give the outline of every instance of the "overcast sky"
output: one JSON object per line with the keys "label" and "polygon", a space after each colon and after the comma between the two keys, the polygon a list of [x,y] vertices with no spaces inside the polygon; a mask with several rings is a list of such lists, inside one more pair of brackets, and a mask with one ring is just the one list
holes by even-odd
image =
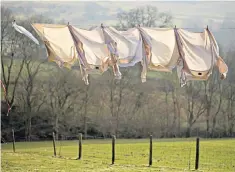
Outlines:
{"label": "overcast sky", "polygon": [[[180,2],[187,1],[203,1],[201,0],[182,0],[184,1],[180,0],[150,0],[153,1],[182,1]],[[67,1],[65,0],[22,0],[25,1]],[[78,2],[87,1],[101,1],[105,2],[102,0],[70,0],[66,2],[75,1],[80,1]],[[126,0],[104,0],[107,1],[128,1]],[[1,0],[4,1],[23,1],[21,0]],[[146,3],[146,0],[127,0],[130,1],[145,1]],[[217,1],[215,0],[206,0],[209,1]]]}

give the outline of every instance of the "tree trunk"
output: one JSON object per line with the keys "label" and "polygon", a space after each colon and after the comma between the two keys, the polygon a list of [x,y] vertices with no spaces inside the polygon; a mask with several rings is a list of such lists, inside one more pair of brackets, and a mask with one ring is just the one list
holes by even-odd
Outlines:
{"label": "tree trunk", "polygon": [[215,115],[212,121],[212,126],[211,133],[211,137],[215,137],[215,129],[216,121],[216,117]]}
{"label": "tree trunk", "polygon": [[28,141],[31,141],[31,132],[32,124],[32,120],[31,113],[29,113],[29,117],[28,128]]}
{"label": "tree trunk", "polygon": [[210,134],[209,135],[209,130],[210,126],[209,128],[210,122],[209,124],[210,120],[209,122],[210,114],[210,109],[211,103],[209,99],[210,94],[209,90],[207,90],[210,83],[207,81],[204,82],[205,86],[204,84],[205,87],[204,89],[205,93],[205,97],[206,109],[206,137],[207,139]]}
{"label": "tree trunk", "polygon": [[87,86],[85,95],[84,104],[85,102],[84,113],[84,139],[87,139],[87,128],[88,130],[87,123],[87,112],[88,104],[88,100],[89,96],[88,98],[89,94],[88,96],[89,86]]}
{"label": "tree trunk", "polygon": [[229,127],[228,133],[230,137],[233,137],[233,135],[234,123],[231,123]]}
{"label": "tree trunk", "polygon": [[187,139],[189,137],[191,137],[191,127],[193,126],[189,125],[187,128],[186,135]]}
{"label": "tree trunk", "polygon": [[116,120],[116,125],[115,134],[118,139],[119,130],[118,132],[119,128],[119,115],[117,113]]}
{"label": "tree trunk", "polygon": [[207,116],[206,121],[206,137],[208,138],[209,135],[210,137],[209,128],[210,128],[209,123],[210,109],[209,107],[207,110],[207,114],[206,118]]}
{"label": "tree trunk", "polygon": [[[177,91],[175,90],[172,94],[172,96],[174,104],[174,117],[173,124],[175,127],[177,131],[176,131],[179,138],[181,134],[180,133],[181,128],[180,124],[181,126],[180,119],[180,108],[179,101],[177,95]],[[179,122],[176,122],[177,121]]]}
{"label": "tree trunk", "polygon": [[191,131],[193,123],[193,113],[191,113],[193,112],[189,113],[188,125],[186,133],[186,137],[191,137]]}
{"label": "tree trunk", "polygon": [[219,113],[221,108],[222,100],[222,89],[220,89],[220,97],[217,111],[212,117],[212,119],[213,117],[212,122],[211,137],[215,137],[215,128],[217,121],[217,116]]}
{"label": "tree trunk", "polygon": [[56,133],[55,137],[56,135],[56,140],[58,140],[59,136],[59,116],[57,112],[55,115],[55,135]]}
{"label": "tree trunk", "polygon": [[167,122],[166,120],[167,124],[166,129],[165,131],[165,135],[164,133],[165,137],[168,137],[169,133],[168,135],[169,131],[169,116],[168,103],[168,93],[166,90],[165,94],[165,98],[166,108],[166,116],[167,120],[166,118]]}
{"label": "tree trunk", "polygon": [[28,119],[26,117],[25,124],[25,141],[28,141]]}
{"label": "tree trunk", "polygon": [[178,101],[177,103],[177,110],[178,116],[177,114],[178,118],[178,125],[177,129],[178,137],[181,137],[181,120],[180,109]]}
{"label": "tree trunk", "polygon": [[87,117],[85,115],[84,120],[84,139],[87,139]]}
{"label": "tree trunk", "polygon": [[[223,137],[226,137],[227,135],[227,120],[228,120],[227,116],[224,115],[223,126]],[[225,113],[225,112],[224,111],[224,113]]]}

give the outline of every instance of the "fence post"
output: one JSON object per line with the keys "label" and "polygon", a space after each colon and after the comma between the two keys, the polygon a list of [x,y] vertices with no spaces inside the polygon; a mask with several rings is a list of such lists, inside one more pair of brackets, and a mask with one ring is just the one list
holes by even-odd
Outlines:
{"label": "fence post", "polygon": [[81,159],[82,155],[82,133],[79,133],[79,152],[78,159]]}
{"label": "fence post", "polygon": [[15,154],[15,142],[14,129],[12,129],[12,137],[13,147],[13,151]]}
{"label": "fence post", "polygon": [[56,156],[56,152],[55,139],[55,133],[53,131],[53,144],[54,152],[54,156]]}
{"label": "fence post", "polygon": [[197,136],[196,143],[196,153],[195,166],[195,170],[197,170],[199,166],[199,139]]}
{"label": "fence post", "polygon": [[112,164],[114,164],[115,160],[115,142],[116,138],[114,134],[112,137]]}
{"label": "fence post", "polygon": [[149,166],[153,165],[152,164],[152,135],[150,135],[150,143],[149,156]]}

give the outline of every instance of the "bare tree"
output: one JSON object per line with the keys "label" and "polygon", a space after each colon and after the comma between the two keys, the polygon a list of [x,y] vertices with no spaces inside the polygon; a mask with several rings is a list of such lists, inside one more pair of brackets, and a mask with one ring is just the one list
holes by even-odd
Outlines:
{"label": "bare tree", "polygon": [[[34,103],[36,99],[34,97],[37,92],[38,87],[35,87],[35,80],[37,76],[41,70],[41,65],[47,61],[45,56],[44,56],[42,61],[40,54],[40,46],[36,45],[36,44],[26,37],[20,34],[21,38],[21,42],[22,44],[21,49],[21,53],[22,57],[24,60],[24,65],[22,69],[20,77],[21,87],[23,87],[22,92],[21,90],[22,97],[21,97],[24,101],[25,105],[24,106],[24,111],[26,115],[26,119],[25,135],[27,140],[29,141],[31,140],[32,128],[32,114],[35,112],[33,108],[38,106]],[[45,17],[41,16],[36,16],[36,15],[28,19],[32,22],[44,22],[50,20]],[[18,23],[32,33],[35,33],[33,29],[30,25],[28,21],[18,21]],[[44,103],[40,103],[39,107]],[[38,111],[40,109],[37,109],[37,113]],[[45,95],[43,98],[44,99]]]}
{"label": "bare tree", "polygon": [[[181,134],[181,100],[180,102],[182,95],[180,94],[182,90],[182,89],[179,88],[178,78],[176,74],[166,73],[161,75],[163,79],[158,79],[158,80],[160,87],[157,88],[162,92],[165,93],[166,114],[167,118],[167,126],[168,134],[166,135],[176,136],[176,135],[180,136]],[[171,93],[171,98],[169,97],[170,95]],[[173,115],[170,114],[174,113],[173,114]],[[172,123],[169,122],[172,121]]]}
{"label": "bare tree", "polygon": [[[15,30],[11,27],[11,23],[13,20],[13,16],[10,10],[4,7],[1,7],[1,13],[2,17],[1,24],[1,54],[2,74],[3,82],[6,88],[6,94],[9,100],[8,100],[11,107],[13,105],[15,98],[15,94],[21,73],[25,63],[25,57],[21,55],[25,48],[21,40],[22,37],[18,35]],[[17,67],[13,66],[17,63]]]}
{"label": "bare tree", "polygon": [[[39,96],[38,95],[37,91],[38,87],[35,87],[35,80],[40,71],[39,72],[40,67],[43,62],[39,62],[38,64],[34,64],[33,60],[29,58],[28,58],[25,63],[25,76],[22,76],[21,79],[23,84],[20,86],[24,87],[24,91],[22,91],[22,96],[26,98],[24,98],[25,107],[25,111],[23,111],[27,114],[26,121],[27,126],[26,129],[26,137],[29,142],[31,139],[32,120],[32,114],[34,110],[34,107],[36,107],[35,102],[35,101],[38,102],[38,97],[37,98],[34,96]],[[36,111],[37,113],[40,109],[40,105],[41,107],[44,102],[44,101],[41,102]],[[46,97],[44,95],[44,97],[43,99]],[[23,71],[22,75],[24,73]]]}
{"label": "bare tree", "polygon": [[113,134],[116,134],[116,137],[118,137],[120,128],[120,124],[122,112],[124,112],[127,107],[127,106],[123,104],[125,98],[128,94],[127,88],[130,90],[134,89],[133,88],[133,86],[130,81],[130,75],[128,75],[129,70],[128,68],[124,68],[122,72],[122,79],[118,80],[115,80],[112,75],[113,74],[109,75],[110,80],[108,84],[109,90],[110,90],[109,95],[110,100],[109,100],[108,104],[112,118],[112,125],[115,126],[114,129]]}
{"label": "bare tree", "polygon": [[79,88],[75,89],[71,83],[69,82],[72,82],[69,76],[69,71],[66,71],[62,69],[57,69],[55,73],[51,72],[50,78],[51,78],[49,82],[48,80],[47,100],[50,106],[51,111],[51,115],[55,118],[52,122],[54,130],[56,134],[56,139],[60,138],[59,137],[60,129],[60,120],[62,120],[67,114],[72,112],[73,110],[73,100],[75,99],[76,93],[76,89],[79,93]]}
{"label": "bare tree", "polygon": [[214,135],[217,118],[217,117],[221,110],[221,106],[223,101],[223,97],[224,91],[222,88],[222,82],[219,78],[218,80],[219,75],[217,71],[215,71],[209,79],[210,80],[204,81],[204,86],[205,102],[206,114],[205,112],[206,128],[206,133],[207,137],[213,137]]}
{"label": "bare tree", "polygon": [[82,105],[82,106],[84,110],[82,114],[83,122],[84,134],[84,138],[87,139],[88,122],[88,106],[89,108],[88,104],[89,106],[88,102],[89,104],[90,94],[89,96],[90,85],[89,85],[85,87],[84,90],[85,94],[82,100],[83,100]]}
{"label": "bare tree", "polygon": [[227,95],[228,93],[227,102],[227,110],[228,126],[228,135],[232,137],[233,135],[235,123],[235,113],[234,111],[235,107],[234,109],[235,101],[235,88],[234,86],[230,84],[228,88],[228,92]]}
{"label": "bare tree", "polygon": [[177,86],[175,86],[172,92],[172,98],[174,106],[174,116],[173,123],[172,127],[173,126],[177,124],[177,133],[178,137],[181,136],[181,106],[182,106],[180,102],[180,98],[179,89]]}
{"label": "bare tree", "polygon": [[117,17],[118,21],[117,27],[125,30],[129,28],[135,27],[139,25],[147,27],[157,27],[155,26],[162,27],[166,27],[171,25],[172,23],[172,15],[169,13],[158,13],[158,9],[156,7],[152,6],[144,6],[146,7],[135,8],[137,9],[132,9],[128,12],[124,12],[118,13]]}
{"label": "bare tree", "polygon": [[213,107],[217,110],[215,111],[211,114],[211,118],[212,122],[210,135],[212,136],[210,137],[215,137],[215,126],[216,128],[218,114],[220,113],[222,109],[221,107],[223,103],[223,96],[224,92],[222,88],[222,84],[220,83],[219,82],[219,87],[218,96],[214,97],[215,101],[215,106]]}
{"label": "bare tree", "polygon": [[205,107],[204,96],[201,92],[202,91],[201,84],[202,83],[200,83],[193,85],[193,83],[191,82],[187,85],[186,85],[187,103],[187,122],[187,126],[186,137],[190,137],[191,135],[191,131],[193,126],[197,121],[200,116],[202,116],[206,109]]}
{"label": "bare tree", "polygon": [[217,88],[215,87],[217,87],[213,81],[215,80],[208,80],[210,81],[206,81],[204,82],[205,100],[206,116],[206,130],[207,138],[210,134],[210,118],[212,106],[212,101]]}

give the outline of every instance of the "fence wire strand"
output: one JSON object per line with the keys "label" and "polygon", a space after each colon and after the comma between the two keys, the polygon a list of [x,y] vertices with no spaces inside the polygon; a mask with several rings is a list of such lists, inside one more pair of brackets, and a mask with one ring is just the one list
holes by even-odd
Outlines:
{"label": "fence wire strand", "polygon": [[[183,170],[193,170],[195,167],[196,143],[196,139],[159,139],[155,138],[152,143],[153,147],[152,166],[156,168]],[[234,145],[227,145],[226,140],[212,139],[201,139],[200,143],[199,166],[199,170],[207,170],[220,169],[226,171],[231,171],[235,170],[235,149]],[[137,168],[148,167],[149,153],[150,144],[149,139],[116,139],[115,152],[115,165],[136,167]],[[90,164],[95,163],[99,163],[109,165],[111,164],[112,152],[112,138],[106,139],[94,139],[82,140],[82,160],[84,160]],[[52,141],[38,142],[16,142],[16,153],[24,153],[37,154],[41,156],[49,156],[53,157],[53,146]],[[73,136],[77,140],[66,140],[65,135],[56,140],[56,146],[57,156],[55,158],[74,160],[78,158],[78,136]],[[12,144],[8,143],[8,147]]]}

